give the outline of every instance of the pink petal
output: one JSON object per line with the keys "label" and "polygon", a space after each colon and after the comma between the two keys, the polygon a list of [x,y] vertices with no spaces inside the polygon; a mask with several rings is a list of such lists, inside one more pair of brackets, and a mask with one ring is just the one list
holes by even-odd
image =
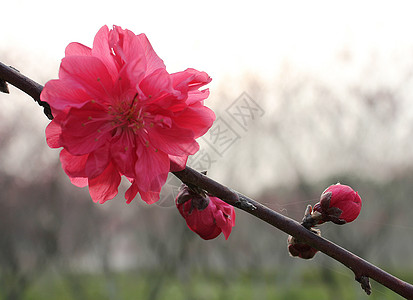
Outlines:
{"label": "pink petal", "polygon": [[135,166],[136,179],[141,195],[143,191],[144,192],[160,192],[161,188],[165,184],[168,174],[170,166],[169,159],[168,155],[160,151],[156,151],[153,147],[141,145],[138,145],[138,152],[137,150],[138,159]]}
{"label": "pink petal", "polygon": [[182,92],[186,93],[189,91],[197,90],[201,87],[207,84],[212,80],[207,73],[198,71],[189,67],[188,69],[184,71],[171,74],[172,79],[174,88]]}
{"label": "pink petal", "polygon": [[75,83],[71,80],[49,80],[46,84],[41,94],[41,100],[47,102],[51,106],[54,113],[59,112],[69,106],[74,107],[80,107],[88,101],[92,100],[90,95],[85,91],[81,85]]}
{"label": "pink petal", "polygon": [[112,126],[108,118],[108,114],[102,106],[96,103],[89,102],[81,108],[72,108],[62,129],[61,140],[64,147],[73,155],[84,155],[92,152],[106,144],[111,137]]}
{"label": "pink petal", "polygon": [[63,149],[60,153],[60,159],[62,166],[62,167],[68,176],[72,178],[77,177],[86,177],[85,168],[88,157],[88,155],[76,156],[75,156],[71,154],[65,149]]}
{"label": "pink petal", "polygon": [[138,38],[134,33],[129,30],[125,29],[125,30],[118,26],[114,26],[110,33],[109,38],[109,42],[114,52],[118,63],[120,67],[135,60],[141,61],[143,70],[146,70],[147,66],[144,50]]}
{"label": "pink petal", "polygon": [[139,192],[143,201],[144,201],[148,204],[153,204],[157,202],[159,200],[160,196],[160,192],[153,191],[143,192],[145,191],[141,191]]}
{"label": "pink petal", "polygon": [[81,188],[87,186],[88,184],[88,178],[82,177],[70,177],[70,180],[72,184],[76,186]]}
{"label": "pink petal", "polygon": [[109,148],[107,147],[103,147],[96,150],[89,154],[85,167],[85,173],[88,178],[93,178],[98,176],[103,173],[103,172],[109,163],[110,159],[109,156]]}
{"label": "pink petal", "polygon": [[154,147],[166,153],[174,156],[178,156],[189,155],[196,153],[199,149],[198,143],[194,140],[194,136],[192,131],[188,129],[181,128],[173,124],[171,128],[163,128],[157,125],[151,128],[148,128],[149,138]]}
{"label": "pink petal", "polygon": [[185,169],[188,157],[189,156],[176,156],[168,155],[170,160],[170,172],[176,172]]}
{"label": "pink petal", "polygon": [[214,214],[215,221],[217,225],[222,231],[225,237],[227,240],[232,230],[232,228],[231,224],[228,223],[227,220],[222,211],[218,210],[217,209]]}
{"label": "pink petal", "polygon": [[137,186],[136,180],[131,180],[132,184],[126,192],[125,195],[128,204],[135,198],[138,192],[140,193],[141,197],[141,199],[147,203],[148,204],[152,204],[158,201],[160,192],[155,192],[151,191],[147,192],[139,191],[138,184]]}
{"label": "pink petal", "polygon": [[210,197],[210,201],[214,203],[216,207],[216,208],[213,213],[215,221],[217,225],[222,231],[227,240],[232,230],[232,228],[235,224],[235,212],[233,207],[229,204],[216,197]]}
{"label": "pink petal", "polygon": [[148,75],[160,68],[164,69],[166,68],[162,60],[158,56],[153,49],[150,43],[145,34],[141,33],[143,34],[138,35],[137,37],[141,44],[144,50],[146,59],[147,67],[146,74]]}
{"label": "pink petal", "polygon": [[188,97],[185,104],[190,105],[194,103],[199,102],[202,104],[205,99],[209,97],[209,93],[210,95],[209,89],[206,89],[198,91],[200,90],[189,91],[188,93]]}
{"label": "pink petal", "polygon": [[112,95],[113,83],[111,75],[109,73],[107,68],[100,59],[92,56],[69,56],[64,58],[63,57],[59,72],[59,78],[65,80],[70,80],[74,82],[70,84],[75,85],[75,88],[79,88],[79,84],[84,89],[96,102],[109,103],[113,97]]}
{"label": "pink petal", "polygon": [[138,185],[136,184],[135,180],[132,180],[132,184],[128,189],[125,194],[125,197],[127,201],[126,203],[129,204],[136,196],[139,191]]}
{"label": "pink petal", "polygon": [[162,95],[167,94],[173,93],[172,84],[171,79],[170,81],[170,76],[165,69],[158,69],[148,76],[143,79],[139,85],[139,87],[146,96],[150,98],[156,99]]}
{"label": "pink petal", "polygon": [[65,56],[71,56],[75,55],[84,56],[90,56],[91,54],[91,48],[88,47],[82,44],[76,42],[72,42],[66,47],[65,52]]}
{"label": "pink petal", "polygon": [[106,25],[101,27],[94,39],[93,46],[91,51],[93,56],[99,58],[101,62],[105,65],[113,81],[117,80],[118,68],[115,62],[109,42],[109,30]]}
{"label": "pink petal", "polygon": [[124,175],[128,177],[135,177],[135,167],[132,162],[137,161],[136,149],[135,140],[135,136],[129,131],[123,131],[117,139],[112,141],[111,146],[111,156],[117,167],[120,172]]}
{"label": "pink petal", "polygon": [[137,92],[136,88],[143,78],[145,74],[145,68],[146,66],[143,60],[133,60],[127,64],[126,63],[120,71],[118,78],[115,84],[115,90],[118,95],[123,99],[132,99]]}
{"label": "pink petal", "polygon": [[113,199],[117,195],[118,191],[118,187],[121,181],[121,177],[118,171],[114,168],[113,164],[110,163],[102,174],[92,179],[89,179],[89,189],[91,197],[94,202],[104,203],[108,200]]}
{"label": "pink petal", "polygon": [[221,232],[221,230],[215,223],[212,212],[213,212],[215,208],[211,202],[210,205],[205,209],[201,211],[196,210],[191,217],[192,221],[189,217],[187,220],[190,221],[191,226],[190,227],[192,230],[199,234],[202,239],[208,240],[216,238]]}
{"label": "pink petal", "polygon": [[182,128],[187,128],[192,130],[194,134],[194,138],[197,138],[205,134],[213,124],[216,118],[214,112],[200,103],[195,104],[188,107],[180,113],[176,113],[174,120],[177,125]]}
{"label": "pink petal", "polygon": [[46,128],[45,132],[46,136],[46,141],[49,147],[54,148],[58,148],[62,146],[61,143],[60,139],[61,131],[61,127],[57,120],[53,119]]}

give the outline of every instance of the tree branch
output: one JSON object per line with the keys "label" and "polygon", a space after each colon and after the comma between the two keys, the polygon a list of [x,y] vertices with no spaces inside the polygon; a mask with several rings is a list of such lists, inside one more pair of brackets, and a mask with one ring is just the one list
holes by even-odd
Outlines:
{"label": "tree branch", "polygon": [[21,90],[33,98],[40,106],[44,107],[44,112],[47,117],[51,120],[53,117],[50,107],[48,103],[40,100],[40,96],[43,86],[23,75],[15,69],[7,66],[0,62],[0,84],[3,88],[0,91],[7,93],[9,92],[7,86],[6,82],[10,83],[17,88]]}
{"label": "tree branch", "polygon": [[[343,248],[313,233],[296,221],[276,212],[246,196],[225,186],[198,172],[187,166],[184,170],[172,173],[183,182],[195,185],[205,190],[211,194],[244,211],[262,220],[284,232],[294,237],[340,262],[355,273],[355,279],[361,283],[363,289],[370,295],[369,282],[369,278],[371,278],[402,296],[408,299],[413,299],[413,286],[390,274]],[[43,87],[39,84],[0,62],[0,81],[8,82],[32,97],[40,105],[44,107],[44,112],[49,119],[53,119],[48,103],[41,101],[40,96]]]}

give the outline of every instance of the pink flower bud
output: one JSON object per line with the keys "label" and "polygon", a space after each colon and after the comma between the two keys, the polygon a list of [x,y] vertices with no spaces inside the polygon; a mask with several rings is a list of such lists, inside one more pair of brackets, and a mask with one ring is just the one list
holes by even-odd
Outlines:
{"label": "pink flower bud", "polygon": [[351,187],[346,185],[342,185],[338,183],[334,185],[329,186],[322,194],[319,202],[314,206],[313,210],[313,214],[317,212],[322,214],[322,219],[320,223],[327,221],[331,221],[338,224],[342,224],[354,221],[358,216],[361,210],[362,204],[360,196]]}
{"label": "pink flower bud", "polygon": [[235,212],[233,206],[213,196],[199,194],[195,192],[186,185],[182,185],[181,190],[176,199],[176,205],[180,213],[185,219],[188,227],[202,238],[206,240],[215,238],[222,232],[227,240],[235,223]]}

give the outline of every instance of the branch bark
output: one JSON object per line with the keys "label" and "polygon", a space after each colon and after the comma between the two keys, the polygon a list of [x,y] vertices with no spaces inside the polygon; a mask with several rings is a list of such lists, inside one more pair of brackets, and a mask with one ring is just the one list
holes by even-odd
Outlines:
{"label": "branch bark", "polygon": [[23,75],[15,69],[11,67],[9,67],[4,64],[0,62],[0,82],[4,82],[4,87],[1,91],[7,93],[9,92],[6,83],[7,82],[24,92],[33,98],[38,104],[44,108],[44,112],[47,117],[51,120],[53,117],[50,107],[48,103],[40,100],[40,96],[43,86]]}
{"label": "branch bark", "polygon": [[[205,190],[211,194],[244,211],[256,217],[288,234],[293,236],[301,241],[322,252],[346,266],[354,273],[355,279],[361,283],[362,287],[369,295],[369,277],[407,299],[413,299],[413,285],[406,282],[386,272],[374,265],[359,257],[347,250],[313,233],[296,221],[276,212],[246,196],[225,186],[198,172],[187,166],[184,170],[172,173],[183,182],[195,185]],[[40,105],[44,107],[44,113],[49,119],[53,119],[50,107],[47,103],[40,100],[40,96],[43,86],[37,83],[13,69],[0,62],[0,81],[8,82],[32,97]]]}

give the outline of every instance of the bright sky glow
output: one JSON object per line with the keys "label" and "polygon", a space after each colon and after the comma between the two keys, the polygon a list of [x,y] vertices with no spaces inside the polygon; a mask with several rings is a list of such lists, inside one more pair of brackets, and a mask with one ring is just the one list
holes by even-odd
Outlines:
{"label": "bright sky glow", "polygon": [[413,5],[410,1],[230,1],[214,0],[202,3],[191,1],[96,1],[74,0],[69,2],[16,0],[2,4],[0,51],[18,49],[18,53],[32,53],[52,62],[59,61],[63,57],[64,49],[69,42],[77,41],[91,46],[94,35],[103,24],[111,25],[116,24],[138,33],[145,32],[158,54],[163,58],[170,72],[179,71],[190,66],[207,72],[217,81],[228,75],[233,76],[247,71],[263,78],[273,74],[284,60],[292,61],[306,68],[320,68],[342,49],[350,48],[358,55],[360,60],[367,59],[373,49],[388,52],[396,51],[399,47],[413,46],[411,9]]}

